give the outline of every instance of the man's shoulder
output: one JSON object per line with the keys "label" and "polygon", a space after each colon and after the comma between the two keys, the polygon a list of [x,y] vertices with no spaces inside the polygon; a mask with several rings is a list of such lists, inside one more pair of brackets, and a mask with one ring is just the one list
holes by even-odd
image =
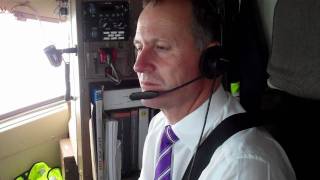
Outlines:
{"label": "man's shoulder", "polygon": [[226,168],[226,171],[230,171],[232,167],[236,168],[239,173],[243,171],[251,172],[255,174],[258,174],[266,170],[270,173],[275,177],[291,177],[285,179],[295,179],[294,173],[290,163],[284,151],[278,143],[272,137],[268,132],[261,128],[254,127],[254,128],[247,129],[239,132],[231,137],[223,144],[218,148],[212,157],[207,170],[208,171],[213,168],[217,168],[216,166],[218,165]]}
{"label": "man's shoulder", "polygon": [[[260,149],[258,148],[261,147],[270,146],[274,146],[274,142],[272,137],[265,131],[263,129],[255,127],[251,127],[253,128],[246,129],[239,132],[230,137],[222,146],[223,148],[227,148],[228,150],[232,152],[233,151],[239,153],[251,153],[255,152]],[[233,147],[237,147],[238,148],[233,148]]]}
{"label": "man's shoulder", "polygon": [[277,158],[282,158],[286,156],[284,151],[277,141],[266,131],[262,128],[253,127],[239,132],[234,135],[227,140],[218,150],[217,148],[217,154],[220,154],[221,157],[233,158],[238,159],[248,159],[257,158],[264,161],[269,162],[275,162]]}

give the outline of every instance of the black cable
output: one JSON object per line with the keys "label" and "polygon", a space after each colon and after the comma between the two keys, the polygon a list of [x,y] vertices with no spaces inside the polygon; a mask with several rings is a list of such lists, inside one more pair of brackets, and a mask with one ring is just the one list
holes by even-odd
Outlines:
{"label": "black cable", "polygon": [[207,107],[204,121],[200,136],[198,142],[197,146],[196,147],[196,151],[194,155],[191,160],[192,162],[191,161],[190,171],[188,173],[187,180],[190,180],[190,176],[193,169],[193,167],[195,160],[196,154],[197,156],[198,149],[200,146],[202,139],[202,138],[204,131],[207,121],[208,114],[210,107],[213,94],[215,91],[216,90],[214,86],[216,86],[216,77],[213,82],[212,88],[211,89],[211,93]]}

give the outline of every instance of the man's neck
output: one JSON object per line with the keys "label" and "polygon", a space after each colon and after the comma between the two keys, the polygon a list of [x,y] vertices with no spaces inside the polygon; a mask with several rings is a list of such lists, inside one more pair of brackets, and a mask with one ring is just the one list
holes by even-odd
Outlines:
{"label": "man's neck", "polygon": [[211,83],[206,83],[206,85],[194,94],[190,100],[186,101],[185,102],[175,106],[161,109],[161,110],[167,118],[168,119],[170,124],[172,125],[178,122],[184,118],[186,116],[191,113],[203,104],[212,94],[212,89],[213,87],[215,91],[219,86],[220,84],[221,83],[217,81],[213,86],[211,81]]}

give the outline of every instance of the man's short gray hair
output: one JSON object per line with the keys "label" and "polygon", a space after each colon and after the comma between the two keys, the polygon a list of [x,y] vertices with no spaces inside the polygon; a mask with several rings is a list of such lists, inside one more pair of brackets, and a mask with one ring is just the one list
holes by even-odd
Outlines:
{"label": "man's short gray hair", "polygon": [[[220,7],[221,9],[222,0],[189,0],[192,4],[192,14],[193,12],[192,18],[193,16],[191,28],[194,39],[195,38],[196,42],[196,46],[201,50],[205,49],[210,42],[216,41],[220,42],[221,40],[221,27],[222,19],[220,14],[221,12]],[[151,2],[154,6],[155,5],[165,0],[143,0],[143,7],[144,7]]]}

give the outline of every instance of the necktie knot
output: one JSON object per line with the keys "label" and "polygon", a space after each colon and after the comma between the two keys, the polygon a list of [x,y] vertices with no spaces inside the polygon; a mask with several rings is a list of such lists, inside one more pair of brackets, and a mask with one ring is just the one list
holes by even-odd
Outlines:
{"label": "necktie knot", "polygon": [[179,140],[179,139],[175,134],[172,129],[170,125],[167,125],[165,128],[164,132],[163,132],[160,148],[160,152],[161,152],[165,149],[173,144]]}

